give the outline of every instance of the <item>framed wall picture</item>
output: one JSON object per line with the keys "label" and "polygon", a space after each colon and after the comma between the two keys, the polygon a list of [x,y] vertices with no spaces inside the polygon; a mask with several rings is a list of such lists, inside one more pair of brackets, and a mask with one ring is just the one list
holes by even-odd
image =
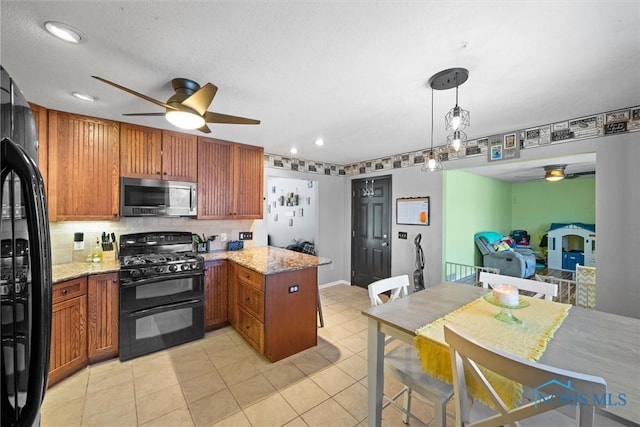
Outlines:
{"label": "framed wall picture", "polygon": [[396,224],[411,225],[430,225],[430,215],[429,211],[430,207],[430,197],[414,197],[412,198],[400,198],[396,199]]}

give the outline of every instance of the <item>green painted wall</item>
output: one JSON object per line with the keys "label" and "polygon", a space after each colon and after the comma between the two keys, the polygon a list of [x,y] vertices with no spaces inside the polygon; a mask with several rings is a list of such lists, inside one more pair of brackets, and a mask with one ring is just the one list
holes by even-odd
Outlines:
{"label": "green painted wall", "polygon": [[447,261],[468,265],[482,265],[482,258],[473,241],[474,234],[480,231],[495,231],[506,235],[515,229],[525,229],[531,236],[531,242],[536,250],[540,241],[539,235],[545,232],[552,222],[572,222],[595,223],[595,178],[587,177],[550,183],[545,181],[512,184],[458,170],[444,171],[443,208],[444,215],[443,234],[443,262]]}
{"label": "green painted wall", "polygon": [[535,250],[539,249],[540,236],[548,230],[551,223],[556,222],[562,223],[577,222],[595,224],[595,177],[582,177],[575,179],[567,179],[557,182],[536,181],[525,183],[512,184],[512,229],[522,229],[527,230],[531,237],[531,243]]}
{"label": "green painted wall", "polygon": [[[482,265],[479,253],[475,248],[473,237],[476,232],[490,230],[508,234],[512,216],[511,205],[511,184],[459,170],[444,171],[444,186],[443,197],[444,201],[443,248],[443,260],[468,265]],[[478,259],[476,259],[476,252],[478,252]]]}

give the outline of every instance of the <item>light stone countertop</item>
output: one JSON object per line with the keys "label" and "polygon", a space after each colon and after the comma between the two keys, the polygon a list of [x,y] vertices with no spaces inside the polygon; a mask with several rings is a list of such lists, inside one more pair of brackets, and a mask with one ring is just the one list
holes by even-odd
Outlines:
{"label": "light stone countertop", "polygon": [[[229,260],[262,274],[267,275],[325,265],[331,263],[330,259],[315,256],[275,247],[262,246],[242,249],[238,251],[219,251],[201,254],[206,262],[221,260]],[[118,261],[105,261],[98,263],[76,262],[77,263],[57,264],[52,266],[53,283],[59,282],[89,275],[113,272],[118,272],[120,268]]]}
{"label": "light stone countertop", "polygon": [[274,274],[324,265],[332,263],[330,259],[314,256],[285,249],[267,246],[242,249],[238,251],[224,251],[200,254],[204,256],[205,262],[210,261],[225,259],[232,261],[244,267],[248,268],[264,275]]}
{"label": "light stone countertop", "polygon": [[52,280],[54,284],[62,281],[69,280],[88,275],[99,274],[113,272],[118,272],[120,268],[118,261],[112,260],[98,263],[80,262],[61,264],[54,264],[52,267]]}

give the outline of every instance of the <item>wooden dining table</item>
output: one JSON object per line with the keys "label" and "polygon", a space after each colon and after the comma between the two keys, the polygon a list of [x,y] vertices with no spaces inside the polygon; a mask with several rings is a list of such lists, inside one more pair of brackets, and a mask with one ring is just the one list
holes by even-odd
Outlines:
{"label": "wooden dining table", "polygon": [[[640,424],[640,319],[633,318],[572,306],[567,316],[555,333],[538,362],[564,369],[603,377],[607,384],[607,392],[616,406],[610,405],[597,409],[618,418]],[[368,426],[380,426],[382,418],[382,400],[384,377],[383,365],[385,336],[389,335],[413,345],[417,329],[463,306],[487,293],[487,289],[459,283],[445,282],[428,288],[392,302],[363,310],[362,314],[368,318]],[[624,403],[617,397],[622,393]]]}

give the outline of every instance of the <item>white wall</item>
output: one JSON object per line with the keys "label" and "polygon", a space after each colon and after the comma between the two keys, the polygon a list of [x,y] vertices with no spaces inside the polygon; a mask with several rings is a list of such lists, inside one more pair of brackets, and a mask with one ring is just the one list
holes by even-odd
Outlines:
{"label": "white wall", "polygon": [[[270,191],[267,187],[270,178],[286,178],[304,180],[313,180],[317,185],[317,195],[318,203],[317,208],[318,226],[315,243],[318,256],[332,259],[332,264],[318,267],[318,281],[320,285],[342,280],[349,280],[350,256],[349,248],[343,245],[343,236],[347,234],[350,222],[344,223],[343,212],[347,209],[344,205],[345,181],[344,177],[314,174],[271,168],[265,168],[265,194]],[[267,245],[268,226],[267,220],[253,220],[254,241],[256,246]],[[265,216],[268,212],[265,198]]]}
{"label": "white wall", "polygon": [[623,135],[599,139],[596,160],[596,233],[597,237],[596,250],[596,308],[600,310],[640,318],[640,157],[640,133]]}
{"label": "white wall", "polygon": [[[597,172],[596,178],[597,288],[597,309],[640,318],[640,188],[640,132],[632,133],[557,144],[522,151],[519,161],[556,157],[575,153],[596,152]],[[265,176],[282,176],[319,180],[319,198],[320,202],[318,243],[322,255],[334,260],[330,272],[320,270],[320,284],[340,280],[350,281],[351,180],[384,175],[392,175],[393,224],[392,229],[392,275],[411,274],[415,270],[413,237],[418,233],[422,233],[422,247],[425,254],[425,284],[438,283],[442,278],[443,223],[443,174],[421,172],[418,166],[364,175],[340,177],[266,169]],[[412,196],[431,196],[431,226],[400,226],[395,224],[395,198]],[[445,170],[460,169],[487,164],[486,156],[444,162]],[[398,231],[406,231],[409,237],[406,241],[397,238]]]}
{"label": "white wall", "polygon": [[[271,246],[284,247],[299,241],[308,241],[314,243],[317,235],[316,225],[317,221],[318,189],[318,182],[311,180],[311,176],[305,180],[285,178],[267,178],[266,204],[265,217],[267,221],[267,229]],[[298,196],[298,204],[294,206],[286,206],[287,195],[292,193]],[[281,196],[285,203],[280,206]]]}
{"label": "white wall", "polygon": [[[421,243],[425,259],[424,278],[425,286],[441,283],[442,247],[442,174],[421,172],[421,166],[415,166],[406,168],[382,171],[378,173],[354,176],[350,177],[346,180],[348,185],[345,200],[346,207],[343,218],[347,228],[351,226],[351,180],[387,175],[391,175],[392,187],[391,201],[392,205],[391,249],[392,253],[391,268],[392,276],[404,274],[408,274],[412,282],[415,269],[415,247],[414,240],[418,233],[422,234]],[[403,197],[430,197],[430,226],[396,225],[396,199]],[[350,258],[350,247],[351,241],[347,232],[344,243],[348,250],[347,254]],[[407,232],[407,239],[398,239],[399,231]],[[350,275],[344,279],[350,280]]]}

